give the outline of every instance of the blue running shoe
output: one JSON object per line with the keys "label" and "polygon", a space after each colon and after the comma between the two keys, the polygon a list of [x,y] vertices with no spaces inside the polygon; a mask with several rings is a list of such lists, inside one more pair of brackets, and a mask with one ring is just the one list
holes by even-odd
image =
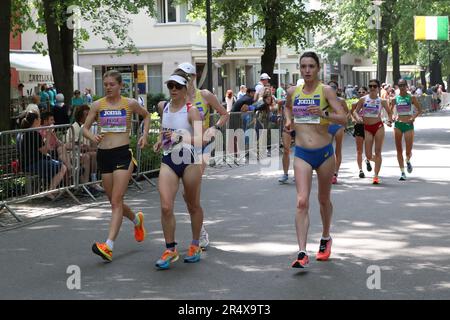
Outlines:
{"label": "blue running shoe", "polygon": [[410,162],[408,161],[406,162],[407,166],[407,171],[408,173],[412,173],[413,169],[413,168]]}
{"label": "blue running shoe", "polygon": [[288,174],[283,174],[278,180],[279,183],[282,184],[286,183],[288,180]]}

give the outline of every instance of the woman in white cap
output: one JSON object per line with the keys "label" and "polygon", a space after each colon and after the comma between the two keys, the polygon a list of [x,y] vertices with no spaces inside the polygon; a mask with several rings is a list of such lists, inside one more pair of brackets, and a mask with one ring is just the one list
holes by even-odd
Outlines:
{"label": "woman in white cap", "polygon": [[[209,160],[210,155],[213,145],[213,138],[216,134],[215,130],[221,130],[227,122],[229,118],[227,111],[220,103],[216,96],[208,90],[205,89],[201,90],[196,88],[196,69],[192,64],[185,62],[178,66],[174,73],[182,76],[186,74],[189,76],[188,97],[188,101],[200,111],[201,116],[203,123],[203,131],[202,164],[202,175]],[[209,237],[203,225],[202,228],[200,245],[205,250],[209,244]],[[220,116],[217,122],[213,125],[211,123],[211,119],[210,110],[211,108],[217,112]]]}
{"label": "woman in white cap", "polygon": [[156,264],[157,269],[168,269],[172,263],[178,260],[179,256],[176,248],[175,235],[176,220],[174,214],[174,204],[179,185],[179,180],[182,180],[184,188],[184,198],[191,218],[192,234],[193,238],[187,254],[183,261],[187,263],[194,263],[200,261],[201,251],[199,238],[203,220],[203,212],[200,202],[201,178],[202,178],[201,161],[198,156],[195,146],[202,144],[202,121],[199,110],[188,101],[189,75],[182,76],[173,74],[166,83],[170,93],[170,102],[165,105],[162,114],[162,119],[160,139],[154,146],[154,151],[159,152],[162,148],[163,154],[158,183],[161,205],[161,219],[166,245],[166,249]]}

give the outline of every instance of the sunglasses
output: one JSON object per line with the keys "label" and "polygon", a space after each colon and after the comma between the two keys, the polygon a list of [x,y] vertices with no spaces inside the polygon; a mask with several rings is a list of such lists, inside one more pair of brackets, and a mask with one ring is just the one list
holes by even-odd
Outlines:
{"label": "sunglasses", "polygon": [[378,85],[369,85],[369,88],[378,88]]}
{"label": "sunglasses", "polygon": [[175,88],[178,90],[180,90],[184,88],[185,86],[181,84],[174,82],[169,82],[168,84],[167,82],[167,87],[170,91],[171,90]]}
{"label": "sunglasses", "polygon": [[330,87],[334,90],[336,91],[338,88],[335,86],[331,85]]}
{"label": "sunglasses", "polygon": [[397,86],[402,87],[406,87],[406,84],[400,84]]}
{"label": "sunglasses", "polygon": [[366,92],[364,91],[361,91],[357,93],[361,94],[366,94]]}

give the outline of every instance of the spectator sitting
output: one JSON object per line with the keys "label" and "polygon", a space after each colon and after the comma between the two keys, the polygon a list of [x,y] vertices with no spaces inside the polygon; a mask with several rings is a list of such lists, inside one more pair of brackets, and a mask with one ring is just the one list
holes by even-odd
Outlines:
{"label": "spectator sitting", "polygon": [[[71,162],[66,146],[66,144],[59,140],[54,129],[50,130],[44,129],[39,132],[46,143],[49,147],[48,152],[52,159],[61,160],[67,168],[67,172],[69,175],[72,171],[72,166]],[[54,116],[51,112],[43,112],[41,116],[41,122],[42,126],[46,127],[55,125],[55,121]],[[67,178],[69,177],[67,174]]]}
{"label": "spectator sitting", "polygon": [[20,116],[20,118],[24,118],[27,114],[29,112],[34,112],[38,114],[40,114],[40,110],[38,104],[39,106],[40,100],[40,96],[38,95],[34,95],[32,98],[32,99],[31,103],[28,104],[26,108]]}
{"label": "spectator sitting", "polygon": [[[34,131],[28,131],[21,134],[18,140],[19,145],[20,161],[23,171],[36,174],[48,182],[50,181],[49,190],[55,189],[61,182],[67,170],[66,166],[61,162],[53,159],[47,154],[50,149],[50,139],[47,139],[45,145],[42,138],[37,130]],[[30,111],[22,121],[21,128],[25,129],[32,128],[36,128],[40,127],[40,118],[39,114]],[[55,197],[54,193],[50,193],[47,197],[53,200]]]}
{"label": "spectator sitting", "polygon": [[56,95],[56,101],[55,106],[53,110],[54,120],[55,124],[58,125],[68,124],[71,122],[70,121],[68,113],[69,111],[67,106],[65,105],[64,100],[64,94],[60,93]]}
{"label": "spectator sitting", "polygon": [[[95,181],[97,180],[96,175],[97,169],[96,146],[92,146],[89,141],[82,137],[81,132],[81,127],[85,122],[90,109],[89,105],[80,105],[76,110],[74,117],[75,121],[72,125],[73,130],[68,130],[66,134],[66,141],[74,141],[75,149],[80,151],[80,162],[82,169],[80,180],[81,184],[88,183],[90,180]],[[95,184],[89,188],[91,192],[96,193],[105,191],[99,185]]]}

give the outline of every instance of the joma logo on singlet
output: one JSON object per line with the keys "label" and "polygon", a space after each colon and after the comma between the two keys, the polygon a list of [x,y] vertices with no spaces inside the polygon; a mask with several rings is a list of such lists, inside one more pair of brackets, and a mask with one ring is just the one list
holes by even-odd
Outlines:
{"label": "joma logo on singlet", "polygon": [[102,115],[109,116],[121,116],[123,112],[123,110],[106,110],[102,112],[104,114]]}

